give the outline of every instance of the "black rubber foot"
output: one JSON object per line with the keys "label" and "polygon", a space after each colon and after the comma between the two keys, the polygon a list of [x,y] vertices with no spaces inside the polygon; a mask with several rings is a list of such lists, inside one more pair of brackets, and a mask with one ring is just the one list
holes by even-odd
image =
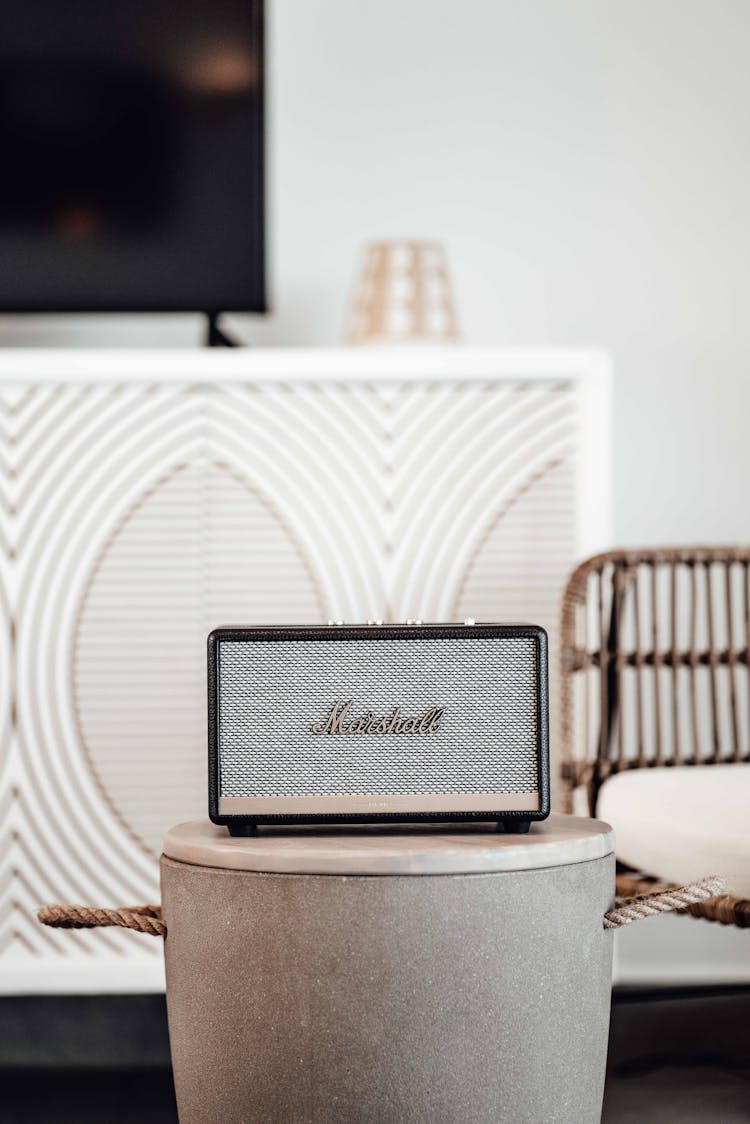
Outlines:
{"label": "black rubber foot", "polygon": [[257,825],[250,823],[243,823],[239,824],[227,824],[230,835],[234,837],[246,837],[255,835],[257,832]]}
{"label": "black rubber foot", "polygon": [[526,819],[503,820],[498,823],[498,830],[503,830],[509,834],[526,834],[529,832],[531,821]]}

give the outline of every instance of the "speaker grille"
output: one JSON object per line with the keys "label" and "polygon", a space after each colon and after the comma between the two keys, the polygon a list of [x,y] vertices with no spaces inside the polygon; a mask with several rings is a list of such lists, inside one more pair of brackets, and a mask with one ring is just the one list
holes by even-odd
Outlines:
{"label": "speaker grille", "polygon": [[[496,792],[531,793],[538,792],[538,648],[532,637],[314,640],[222,640],[218,646],[218,740],[219,794],[224,797],[269,797]],[[313,735],[309,726],[324,720],[334,702],[350,701],[349,719],[371,712],[380,718],[399,706],[402,717],[418,717],[433,707],[445,707],[438,731],[429,735],[407,734]]]}

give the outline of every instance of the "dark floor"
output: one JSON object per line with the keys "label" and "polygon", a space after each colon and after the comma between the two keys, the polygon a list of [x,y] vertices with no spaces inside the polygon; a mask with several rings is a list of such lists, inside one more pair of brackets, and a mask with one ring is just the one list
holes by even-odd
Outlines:
{"label": "dark floor", "polygon": [[611,1020],[608,1067],[603,1114],[605,1124],[656,1122],[663,1124],[744,1124],[750,1123],[750,988],[707,988],[682,991],[622,990],[615,992]]}
{"label": "dark floor", "polygon": [[[173,1124],[177,1122],[168,1056],[164,1003],[160,996],[124,997],[27,998],[3,1000],[0,1011],[0,1124]],[[603,1117],[605,1124],[657,1122],[664,1124],[731,1124],[750,1121],[750,989],[720,988],[684,992],[619,990],[614,997],[610,1042],[610,1056]]]}
{"label": "dark floor", "polygon": [[16,1070],[0,1079],[0,1121],[4,1124],[176,1124],[177,1118],[170,1068],[124,1070],[80,1069],[33,1071]]}

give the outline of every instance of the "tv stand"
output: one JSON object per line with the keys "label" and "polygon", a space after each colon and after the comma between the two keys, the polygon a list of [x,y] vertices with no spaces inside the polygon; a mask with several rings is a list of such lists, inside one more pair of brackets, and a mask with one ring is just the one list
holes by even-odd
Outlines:
{"label": "tv stand", "polygon": [[225,334],[219,326],[218,321],[220,314],[219,312],[206,312],[207,322],[205,340],[205,345],[209,347],[234,347],[239,346],[235,341]]}

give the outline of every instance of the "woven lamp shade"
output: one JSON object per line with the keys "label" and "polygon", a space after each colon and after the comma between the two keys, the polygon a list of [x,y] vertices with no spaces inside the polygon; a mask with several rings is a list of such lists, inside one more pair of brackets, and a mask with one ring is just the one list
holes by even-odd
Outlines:
{"label": "woven lamp shade", "polygon": [[346,343],[355,344],[426,342],[431,343],[455,342],[459,337],[455,307],[444,248],[437,242],[399,240],[372,243],[367,247],[357,281],[345,331]]}

